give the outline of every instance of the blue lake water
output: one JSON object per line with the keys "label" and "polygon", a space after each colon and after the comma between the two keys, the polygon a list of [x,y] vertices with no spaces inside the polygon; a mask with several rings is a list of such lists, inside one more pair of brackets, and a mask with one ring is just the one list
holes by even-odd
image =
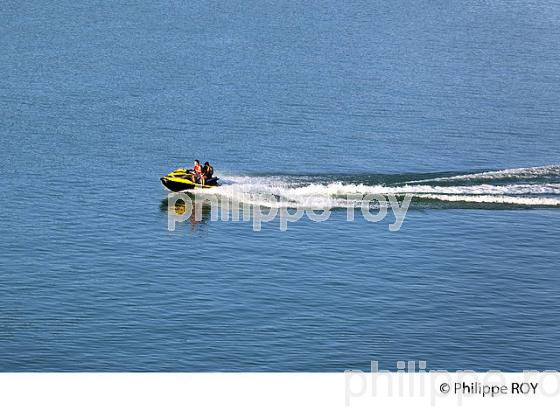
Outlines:
{"label": "blue lake water", "polygon": [[[425,360],[430,369],[559,369],[560,141],[560,5],[554,1],[460,1],[322,2],[273,1],[111,3],[92,1],[19,2],[7,0],[0,7],[0,210],[0,371],[337,371],[369,368],[371,359],[394,371],[398,360]],[[158,178],[179,166],[189,166],[194,158],[211,161],[224,185],[215,191],[224,199],[242,192],[254,199],[265,193],[294,206],[334,208],[328,221],[318,223],[303,218],[282,232],[276,219],[255,233],[250,222],[187,221],[168,231],[168,197]],[[347,194],[415,195],[400,232],[390,232],[391,214],[383,222],[347,221]]]}

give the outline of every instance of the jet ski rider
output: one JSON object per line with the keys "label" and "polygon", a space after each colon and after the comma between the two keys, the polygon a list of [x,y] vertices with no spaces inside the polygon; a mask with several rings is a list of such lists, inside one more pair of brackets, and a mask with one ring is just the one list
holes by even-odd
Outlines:
{"label": "jet ski rider", "polygon": [[213,167],[208,163],[210,162],[205,162],[204,166],[202,169],[201,181],[202,185],[205,185],[206,181],[212,178],[213,176],[213,171],[214,173]]}
{"label": "jet ski rider", "polygon": [[192,175],[191,176],[191,180],[195,183],[201,181],[201,180],[203,177],[202,172],[202,168],[198,159],[194,161],[194,166]]}

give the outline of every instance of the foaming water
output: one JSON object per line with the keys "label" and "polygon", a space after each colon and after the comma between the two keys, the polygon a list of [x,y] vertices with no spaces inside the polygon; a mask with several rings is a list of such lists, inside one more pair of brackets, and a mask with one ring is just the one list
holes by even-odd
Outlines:
{"label": "foaming water", "polygon": [[558,179],[560,175],[560,165],[550,165],[548,166],[519,168],[490,171],[471,173],[460,175],[440,177],[415,181],[411,181],[411,183],[433,182],[454,181],[503,180],[529,180],[553,178]]}
{"label": "foaming water", "polygon": [[422,174],[414,175],[415,179],[410,179],[411,174],[383,175],[378,174],[366,175],[332,175],[328,176],[308,175],[227,176],[222,179],[223,186],[200,194],[205,195],[209,193],[251,204],[272,207],[342,208],[359,206],[364,203],[359,196],[372,195],[392,195],[399,197],[409,194],[413,195],[412,205],[424,208],[436,207],[471,208],[480,205],[486,208],[494,206],[499,208],[518,207],[560,207],[560,165],[549,166],[462,173],[424,179]]}

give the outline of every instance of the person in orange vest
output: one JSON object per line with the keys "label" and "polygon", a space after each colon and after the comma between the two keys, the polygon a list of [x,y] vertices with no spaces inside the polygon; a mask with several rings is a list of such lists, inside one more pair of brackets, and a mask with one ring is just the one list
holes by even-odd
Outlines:
{"label": "person in orange vest", "polygon": [[202,168],[198,159],[194,161],[193,173],[191,177],[191,178],[194,183],[199,182],[202,176]]}

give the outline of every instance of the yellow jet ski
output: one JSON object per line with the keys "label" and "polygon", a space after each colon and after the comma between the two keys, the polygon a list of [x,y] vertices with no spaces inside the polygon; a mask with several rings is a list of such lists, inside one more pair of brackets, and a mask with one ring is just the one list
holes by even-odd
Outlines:
{"label": "yellow jet ski", "polygon": [[202,184],[193,182],[192,179],[193,171],[182,168],[178,168],[160,179],[163,185],[168,189],[175,192],[194,189],[204,189],[213,188],[219,186],[218,181],[219,178],[215,177],[206,180],[204,185]]}

